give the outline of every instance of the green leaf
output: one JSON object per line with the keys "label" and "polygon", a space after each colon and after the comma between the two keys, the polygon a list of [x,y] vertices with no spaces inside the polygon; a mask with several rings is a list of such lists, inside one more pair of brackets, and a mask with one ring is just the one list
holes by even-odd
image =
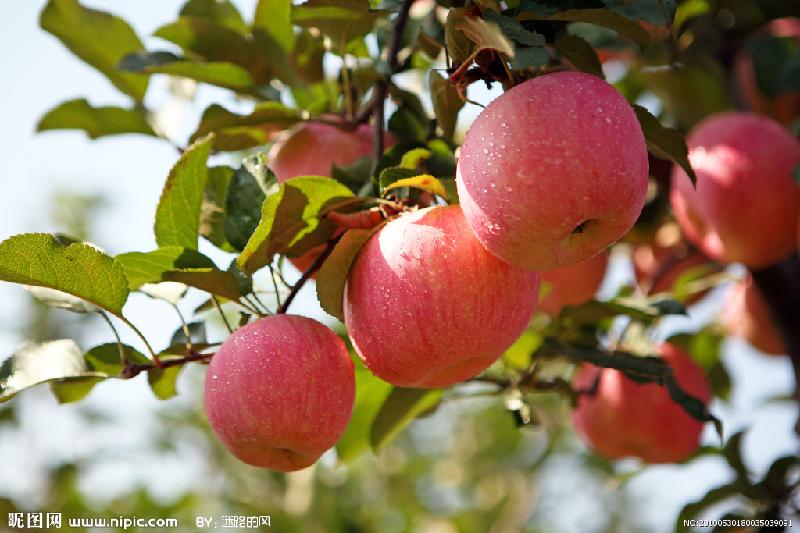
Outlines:
{"label": "green leaf", "polygon": [[643,298],[623,298],[619,297],[609,301],[602,301],[592,300],[576,307],[566,307],[560,316],[574,324],[590,324],[621,315],[628,316],[635,320],[648,324],[652,323],[660,317],[666,314],[672,314],[670,308],[664,309]]}
{"label": "green leaf", "polygon": [[267,197],[263,204],[260,222],[237,260],[237,264],[243,272],[250,274],[271,262],[275,254],[284,253],[291,253],[292,247],[317,229],[324,214],[353,198],[353,193],[345,186],[328,177],[316,176],[295,177],[281,184],[277,192]]}
{"label": "green leaf", "polygon": [[658,157],[671,160],[681,166],[687,174],[693,184],[696,183],[696,176],[690,164],[688,157],[688,148],[684,139],[676,130],[663,126],[658,119],[642,106],[634,105],[633,107],[645,137],[649,151]]}
{"label": "green leaf", "polygon": [[130,290],[137,290],[145,283],[157,283],[163,281],[163,274],[168,271],[191,268],[210,268],[215,266],[212,260],[194,249],[175,246],[161,248],[148,252],[129,252],[116,256],[116,260],[123,268],[128,281]]}
{"label": "green leaf", "polygon": [[514,57],[514,45],[503,32],[498,24],[479,17],[466,16],[455,28],[460,31],[471,41],[475,44],[475,50],[487,49],[491,49],[495,50],[509,58]]}
{"label": "green leaf", "polygon": [[745,433],[744,431],[739,431],[730,437],[724,447],[723,451],[723,455],[731,468],[737,475],[738,481],[742,482],[749,483],[750,474],[744,462],[742,455],[742,443]]}
{"label": "green leaf", "polygon": [[452,139],[456,126],[459,112],[464,107],[465,103],[459,94],[457,89],[445,78],[435,70],[431,70],[428,78],[433,108],[437,123],[442,130],[444,137],[448,139]]}
{"label": "green leaf", "polygon": [[390,190],[399,188],[408,187],[427,191],[440,197],[447,200],[447,193],[442,182],[433,176],[426,174],[422,174],[407,178],[396,180],[383,189],[383,194]]}
{"label": "green leaf", "polygon": [[[26,343],[9,358],[4,361],[0,367],[0,403],[7,401],[26,388],[45,382],[67,378],[94,376],[93,372],[89,370],[84,360],[82,351],[74,341],[69,338],[41,343]],[[101,374],[97,376],[102,379],[105,375]]]}
{"label": "green leaf", "polygon": [[430,121],[427,117],[420,115],[407,107],[399,107],[391,116],[388,122],[388,129],[400,142],[422,142],[428,137]]}
{"label": "green leaf", "polygon": [[261,210],[266,196],[266,192],[275,181],[275,177],[261,158],[255,157],[245,161],[232,177],[227,193],[226,206],[226,217],[224,225],[224,233],[228,241],[235,250],[243,250],[251,236],[257,227],[261,218]]}
{"label": "green leaf", "polygon": [[517,16],[519,21],[532,20],[551,20],[577,22],[582,22],[592,24],[610,29],[621,35],[629,38],[642,47],[646,46],[650,40],[650,34],[639,24],[608,9],[572,9],[548,15],[540,12],[526,11]]}
{"label": "green leaf", "polygon": [[98,107],[93,107],[83,98],[64,102],[46,113],[39,121],[36,127],[37,132],[52,130],[73,129],[82,130],[92,139],[107,136],[130,133],[136,133],[154,136],[156,135],[148,123],[143,113],[137,110],[110,106]]}
{"label": "green leaf", "polygon": [[180,246],[196,250],[198,243],[200,213],[207,176],[206,164],[210,150],[211,139],[208,137],[190,146],[171,169],[158,204],[154,229],[157,244],[161,247]]}
{"label": "green leaf", "polygon": [[445,23],[445,44],[454,66],[458,66],[468,59],[473,53],[474,44],[466,35],[456,28],[466,19],[467,8],[453,8],[448,11],[447,17]]}
{"label": "green leaf", "polygon": [[190,322],[186,325],[189,331],[189,338],[187,339],[183,326],[177,328],[170,341],[170,345],[185,345],[187,342],[207,344],[207,337],[205,323],[204,321],[193,321],[195,322]]}
{"label": "green leaf", "polygon": [[787,488],[791,487],[790,475],[793,468],[800,465],[800,457],[791,455],[778,458],[772,464],[758,485],[765,490],[768,494],[778,498],[787,493]]}
{"label": "green leaf", "polygon": [[67,242],[49,234],[34,233],[13,236],[0,243],[0,280],[55,289],[75,296],[98,306],[118,316],[122,315],[122,308],[128,297],[128,283],[123,267],[112,258],[87,244],[76,242]]}
{"label": "green leaf", "polygon": [[164,74],[182,77],[205,83],[235,90],[244,90],[253,86],[254,82],[248,71],[232,62],[220,61],[197,61],[187,60],[168,52],[144,52],[126,56],[120,63],[120,69],[130,72],[136,72],[150,74]]}
{"label": "green leaf", "polygon": [[222,271],[214,267],[206,268],[186,268],[164,272],[162,279],[166,281],[170,281],[182,283],[198,289],[236,301],[242,296],[240,289],[239,281],[232,272]]}
{"label": "green leaf", "polygon": [[418,171],[400,166],[395,166],[393,167],[389,167],[380,172],[380,176],[378,180],[380,197],[382,197],[387,187],[388,187],[393,183],[398,180],[411,178],[417,175]]}
{"label": "green leaf", "polygon": [[59,380],[49,381],[51,390],[59,404],[72,403],[82,400],[89,394],[96,384],[106,379],[105,377],[95,376],[82,376],[78,377],[67,377]]}
{"label": "green leaf", "polygon": [[546,50],[542,47],[517,47],[512,63],[512,67],[516,70],[519,70],[527,68],[532,68],[536,69],[545,65],[549,62],[549,56]]}
{"label": "green leaf", "polygon": [[106,343],[98,346],[91,349],[84,354],[84,358],[89,369],[93,372],[106,375],[108,377],[120,377],[124,367],[120,358],[120,348],[129,362],[136,364],[145,364],[150,363],[149,359],[132,347],[124,344],[120,345],[113,343]]}
{"label": "green leaf", "polygon": [[441,400],[443,392],[439,390],[428,390],[394,387],[382,405],[376,416],[370,431],[370,444],[374,450],[378,451],[392,440],[409,424],[419,416],[437,405]]}
{"label": "green leaf", "polygon": [[337,48],[340,49],[353,40],[363,37],[371,31],[380,13],[370,10],[369,0],[309,0],[305,3],[293,6],[292,11],[292,23],[305,28],[317,28],[333,40]]}
{"label": "green leaf", "polygon": [[371,194],[373,184],[372,181],[372,164],[373,160],[371,156],[362,156],[353,161],[352,163],[344,165],[332,164],[331,175],[332,178],[350,188],[353,192],[363,194]]}
{"label": "green leaf", "polygon": [[191,16],[183,16],[172,22],[159,27],[152,35],[166,40],[180,47],[188,57],[213,62],[219,62],[232,63],[245,68],[249,65],[254,53],[254,47],[250,39],[236,31],[204,18]]}
{"label": "green leaf", "polygon": [[169,399],[177,395],[177,379],[179,374],[183,367],[179,365],[165,368],[155,368],[148,370],[148,382],[154,394],[158,399],[165,400]]}
{"label": "green leaf", "polygon": [[682,27],[684,23],[693,18],[706,14],[711,10],[711,6],[709,0],[686,0],[677,7],[674,18],[673,25],[674,29],[678,30]]}
{"label": "green leaf", "polygon": [[529,329],[524,332],[506,351],[503,355],[503,359],[510,367],[520,370],[525,370],[530,367],[532,354],[542,344],[543,338],[540,332]]}
{"label": "green leaf", "polygon": [[347,231],[336,245],[330,255],[325,261],[317,274],[316,293],[322,310],[344,322],[343,303],[344,292],[350,269],[358,253],[362,247],[377,230],[380,226],[369,230],[361,229],[355,229]]}
{"label": "green leaf", "polygon": [[673,20],[675,15],[676,5],[675,0],[603,0],[603,3],[610,9],[629,19],[647,21],[659,25],[665,25]]}
{"label": "green leaf", "polygon": [[262,31],[278,44],[283,51],[287,53],[292,51],[295,46],[295,36],[291,19],[291,12],[292,4],[291,0],[259,0],[255,10],[254,20],[252,26],[254,32],[258,31]]}
{"label": "green leaf", "polygon": [[483,15],[485,20],[495,23],[509,39],[521,44],[529,46],[542,46],[546,43],[543,35],[531,31],[524,28],[520,22],[514,18],[503,15],[494,11],[484,11]]}
{"label": "green leaf", "polygon": [[433,153],[429,150],[425,148],[418,147],[410,150],[403,154],[399,166],[409,169],[414,170],[418,169],[423,162],[432,157]]}
{"label": "green leaf", "polygon": [[734,483],[713,488],[701,498],[684,506],[680,512],[676,520],[675,526],[678,533],[687,533],[691,530],[685,521],[691,520],[701,515],[702,512],[709,508],[730,498],[741,495],[739,484]]}
{"label": "green leaf", "polygon": [[[308,83],[318,83],[324,81],[324,74],[323,63],[325,55],[324,43],[314,36],[307,30],[302,30],[297,37],[297,41],[290,57],[290,61],[294,71],[303,82]],[[292,86],[300,85],[296,83]]]}
{"label": "green leaf", "polygon": [[253,81],[249,73],[244,69],[232,63],[224,62],[203,62],[179,61],[150,67],[144,70],[149,73],[159,73],[188,78],[197,81],[232,89],[245,89],[253,85]]}
{"label": "green leaf", "polygon": [[231,272],[219,270],[210,259],[193,249],[180,247],[167,247],[148,252],[131,252],[120,255],[116,258],[124,267],[130,283],[131,290],[141,289],[142,285],[167,281],[180,283],[230,299],[235,300],[242,296],[236,276]]}
{"label": "green leaf", "polygon": [[208,175],[201,208],[199,228],[199,234],[217,247],[226,251],[232,251],[233,249],[226,239],[224,229],[228,192],[231,180],[234,174],[234,170],[227,166],[209,167]]}
{"label": "green leaf", "polygon": [[358,365],[355,372],[356,390],[356,396],[350,421],[344,433],[336,445],[337,457],[343,462],[348,462],[353,460],[370,448],[370,430],[376,415],[392,389],[392,386],[376,377],[362,365]]}
{"label": "green leaf", "polygon": [[142,43],[132,28],[122,19],[105,12],[83,7],[77,0],[50,0],[42,11],[40,17],[40,27],[57,37],[70,51],[103,74],[121,91],[138,101],[143,100],[148,84],[148,78],[142,75],[120,72],[117,67],[121,59],[126,55],[144,49]]}
{"label": "green leaf", "polygon": [[596,52],[588,42],[581,37],[576,35],[567,35],[557,40],[554,44],[555,49],[570,61],[574,66],[580,70],[594,75],[604,79],[604,76],[601,63]]}
{"label": "green leaf", "polygon": [[232,151],[239,150],[265,144],[270,140],[270,130],[264,127],[274,128],[275,130],[286,129],[301,120],[299,110],[289,108],[278,102],[263,102],[258,104],[251,113],[244,115],[236,114],[216,104],[211,105],[204,111],[197,129],[190,138],[191,143],[213,131],[214,135],[213,150]]}
{"label": "green leaf", "polygon": [[136,364],[144,364],[149,363],[148,359],[132,347],[123,344],[109,343],[94,347],[83,355],[88,372],[78,376],[74,376],[50,382],[51,389],[57,400],[61,403],[69,403],[79,401],[89,394],[94,386],[102,380],[110,378],[120,378],[124,367],[121,360],[120,351],[124,353],[127,361]]}
{"label": "green leaf", "polygon": [[181,9],[179,14],[182,16],[187,16],[203,18],[220,26],[226,27],[241,33],[247,33],[247,26],[241,15],[233,4],[227,0],[189,0]]}

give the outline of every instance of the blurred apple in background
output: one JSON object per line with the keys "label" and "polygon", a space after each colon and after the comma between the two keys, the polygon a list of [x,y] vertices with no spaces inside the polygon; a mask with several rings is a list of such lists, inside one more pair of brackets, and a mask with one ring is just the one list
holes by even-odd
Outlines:
{"label": "blurred apple in background", "polygon": [[[583,364],[573,382],[575,390],[590,390],[599,374],[599,381],[595,393],[579,395],[577,407],[573,412],[573,420],[580,435],[595,452],[609,459],[618,459],[626,457],[637,457],[648,463],[665,463],[680,462],[689,458],[699,446],[703,424],[689,415],[681,406],[673,401],[665,387],[654,383],[637,383],[616,370],[600,368]],[[687,392],[707,404],[711,396],[711,387],[701,368],[692,360],[691,356],[673,344],[663,343],[660,349],[662,357],[672,369],[679,385]]]}
{"label": "blurred apple in background", "polygon": [[800,211],[800,191],[792,174],[800,160],[800,142],[787,130],[775,121],[753,113],[727,112],[713,115],[700,122],[687,137],[690,162],[697,175],[696,186],[692,184],[684,171],[676,165],[673,170],[670,198],[675,216],[687,238],[711,258],[724,262],[741,262],[750,267],[761,267],[780,261],[798,247],[798,215]]}
{"label": "blurred apple in background", "polygon": [[[740,86],[742,95],[750,108],[757,112],[771,117],[783,124],[788,126],[800,117],[800,91],[791,91],[780,93],[772,97],[765,95],[759,86],[754,66],[754,62],[746,46],[737,56],[734,66],[736,77]],[[771,20],[763,32],[753,38],[752,42],[763,36],[781,37],[795,39],[800,46],[800,19],[791,17]]]}
{"label": "blurred apple in background", "polygon": [[727,333],[741,338],[763,353],[773,355],[782,355],[787,353],[786,347],[781,335],[773,321],[768,307],[752,278],[748,276],[745,280],[739,281],[729,288],[722,309],[720,320]]}

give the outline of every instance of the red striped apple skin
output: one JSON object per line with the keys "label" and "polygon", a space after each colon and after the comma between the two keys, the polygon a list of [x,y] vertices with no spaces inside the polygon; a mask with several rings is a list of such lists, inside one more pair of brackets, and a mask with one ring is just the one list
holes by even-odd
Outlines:
{"label": "red striped apple skin", "polygon": [[507,263],[523,268],[541,271],[572,265],[598,254],[629,231],[638,217],[644,204],[648,179],[647,151],[644,136],[632,108],[618,91],[598,77],[576,72],[561,72],[535,78],[514,87],[492,102],[471,125],[461,148],[457,172],[457,183],[460,201],[469,225],[488,250]]}
{"label": "red striped apple skin", "polygon": [[[699,446],[703,425],[684,411],[682,407],[671,399],[665,387],[653,383],[641,384],[627,378],[621,372],[611,369],[600,369],[591,365],[583,365],[572,384],[577,389],[589,389],[599,371],[601,376],[596,394],[592,396],[580,396],[577,408],[573,412],[573,420],[579,434],[597,454],[610,459],[637,457],[648,463],[668,463],[681,462],[689,458]],[[684,390],[707,404],[711,396],[710,384],[701,369],[686,352],[669,342],[661,345],[661,355],[673,370],[679,384]]]}
{"label": "red striped apple skin", "polygon": [[370,239],[357,256],[348,280],[344,305],[345,321],[353,344],[367,367],[380,378],[397,386],[426,388],[443,387],[474,377],[494,362],[521,334],[528,324],[535,308],[539,286],[539,274],[512,267],[494,257],[475,239],[458,206],[440,206],[409,213],[391,221]]}
{"label": "red striped apple skin", "polygon": [[780,261],[796,249],[798,239],[797,220],[800,213],[800,189],[794,181],[793,172],[800,160],[800,142],[776,121],[755,114],[740,112],[726,112],[710,116],[697,125],[687,138],[690,162],[697,176],[697,185],[693,186],[685,172],[676,165],[673,170],[670,200],[675,216],[687,238],[710,257],[725,263],[740,262],[750,267],[759,268]]}
{"label": "red striped apple skin", "polygon": [[234,332],[222,345],[209,364],[205,380],[205,410],[212,429],[234,456],[251,465],[287,472],[310,466],[340,438],[350,418],[354,399],[354,367],[343,341],[329,329],[315,320],[293,315],[272,315],[247,325]]}

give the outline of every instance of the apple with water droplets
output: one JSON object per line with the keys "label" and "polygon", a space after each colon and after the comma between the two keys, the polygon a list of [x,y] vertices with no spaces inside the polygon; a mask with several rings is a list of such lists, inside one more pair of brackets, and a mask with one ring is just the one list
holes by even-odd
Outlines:
{"label": "apple with water droplets", "polygon": [[525,330],[535,309],[539,286],[539,274],[508,265],[487,252],[468,227],[460,207],[455,205],[432,207],[405,214],[389,222],[370,238],[358,254],[349,275],[344,302],[344,318],[354,347],[368,368],[381,379],[398,386],[424,388],[444,387],[474,377],[494,362]]}
{"label": "apple with water droplets", "polygon": [[648,186],[648,160],[645,139],[633,109],[616,89],[598,77],[578,72],[559,72],[538,77],[515,86],[491,103],[470,126],[460,152],[456,177],[460,202],[469,225],[488,250],[504,261],[521,268],[544,271],[574,264],[598,254],[629,231],[642,210]]}
{"label": "apple with water droplets", "polygon": [[205,380],[205,410],[212,429],[234,456],[251,465],[287,472],[308,467],[337,442],[349,420],[353,406],[355,389],[354,366],[343,341],[321,323],[306,317],[281,314],[262,318],[235,331],[220,347],[209,364]]}

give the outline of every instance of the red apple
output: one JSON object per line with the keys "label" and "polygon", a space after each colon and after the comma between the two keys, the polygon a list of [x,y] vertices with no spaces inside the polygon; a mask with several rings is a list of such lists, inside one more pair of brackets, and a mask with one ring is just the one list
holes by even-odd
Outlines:
{"label": "red apple", "polygon": [[797,248],[797,222],[800,211],[800,190],[793,178],[793,172],[800,160],[800,142],[775,121],[755,114],[738,112],[726,112],[713,115],[700,122],[688,137],[689,159],[697,175],[696,189],[684,171],[676,165],[673,171],[670,198],[674,213],[687,238],[710,257],[723,262],[741,262],[751,267],[761,267],[777,262]]}
{"label": "red apple", "polygon": [[247,464],[286,472],[301,469],[311,465],[339,439],[349,421],[354,400],[354,367],[343,341],[329,329],[313,319],[290,315],[273,315],[256,321],[237,330],[223,343],[209,364],[205,380],[205,409],[212,429],[229,450],[238,458]]}
{"label": "red apple", "polygon": [[344,305],[345,321],[354,346],[368,368],[379,377],[397,386],[425,388],[444,387],[475,376],[495,361],[525,330],[534,311],[539,287],[539,274],[509,266],[488,253],[472,234],[459,206],[439,206],[405,214],[387,224],[372,237],[357,255],[348,280]]}
{"label": "red apple", "polygon": [[608,260],[608,252],[605,251],[589,259],[573,265],[541,273],[541,278],[544,296],[539,299],[539,308],[552,316],[556,315],[566,306],[573,306],[581,304],[593,298],[601,284],[605,276]]}
{"label": "red apple", "polygon": [[[341,166],[353,163],[360,157],[373,155],[373,127],[364,123],[351,132],[331,124],[315,122],[305,122],[297,125],[289,130],[273,145],[268,154],[268,165],[280,183],[294,177],[307,175],[330,176],[333,165]],[[384,145],[389,146],[393,140],[387,132]]]}
{"label": "red apple", "polygon": [[[763,94],[758,85],[752,58],[744,50],[737,55],[734,65],[736,77],[742,90],[742,94],[750,108],[759,113],[769,116],[783,124],[788,126],[800,116],[800,91],[785,92],[771,98]],[[766,27],[764,31],[770,36],[795,38],[800,43],[800,19],[789,17],[780,19],[772,20]]]}
{"label": "red apple", "polygon": [[749,276],[746,280],[737,283],[728,290],[722,309],[720,320],[725,330],[729,335],[738,336],[763,353],[771,355],[785,355],[787,351],[783,338],[771,318],[769,309],[758,287],[753,282]]}
{"label": "red apple", "polygon": [[[599,372],[600,380],[595,395],[580,395],[577,408],[573,412],[573,421],[580,435],[598,454],[610,459],[637,457],[648,463],[668,463],[685,461],[699,446],[703,424],[686,413],[682,407],[673,401],[665,387],[652,383],[637,383],[616,370],[584,365],[579,371],[573,383],[577,390],[590,388]],[[672,369],[679,384],[685,391],[706,403],[711,399],[710,385],[702,370],[683,350],[672,344],[664,343],[661,347],[661,354]]]}
{"label": "red apple", "polygon": [[598,254],[630,230],[644,206],[648,183],[648,161],[645,140],[633,110],[620,93],[609,84],[592,75],[574,72],[560,72],[537,77],[512,88],[489,105],[470,127],[460,152],[457,174],[457,182],[460,201],[469,225],[488,250],[509,264],[532,270],[550,270],[577,263]]}

